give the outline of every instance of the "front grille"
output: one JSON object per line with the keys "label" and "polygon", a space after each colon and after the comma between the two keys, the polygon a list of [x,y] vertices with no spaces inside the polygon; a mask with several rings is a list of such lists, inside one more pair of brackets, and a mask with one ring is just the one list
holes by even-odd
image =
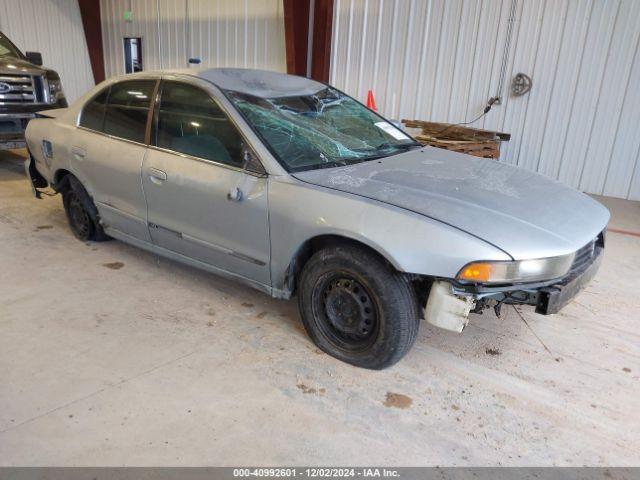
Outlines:
{"label": "front grille", "polygon": [[34,77],[30,75],[8,74],[0,74],[0,104],[14,104],[37,103],[38,92],[35,91],[34,84]]}
{"label": "front grille", "polygon": [[586,245],[581,248],[576,252],[572,265],[570,269],[570,273],[580,272],[593,262],[597,246],[604,246],[603,239],[603,233],[600,233],[598,236]]}

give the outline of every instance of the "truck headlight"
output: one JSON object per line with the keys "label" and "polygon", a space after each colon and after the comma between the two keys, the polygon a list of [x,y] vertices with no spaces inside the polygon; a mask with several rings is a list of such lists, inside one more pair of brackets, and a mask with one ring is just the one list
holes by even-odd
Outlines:
{"label": "truck headlight", "polygon": [[456,276],[456,280],[478,283],[502,283],[529,282],[555,279],[563,276],[570,270],[575,254],[554,257],[515,261],[485,261],[472,262],[464,266]]}
{"label": "truck headlight", "polygon": [[65,97],[64,91],[62,86],[62,82],[58,76],[48,76],[47,78],[49,86],[49,90],[50,98],[51,103],[55,103],[60,99]]}

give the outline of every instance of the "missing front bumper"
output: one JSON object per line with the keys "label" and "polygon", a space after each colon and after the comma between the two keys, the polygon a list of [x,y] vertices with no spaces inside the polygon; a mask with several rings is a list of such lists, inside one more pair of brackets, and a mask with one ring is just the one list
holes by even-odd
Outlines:
{"label": "missing front bumper", "polygon": [[568,277],[560,282],[550,286],[541,288],[538,292],[536,304],[536,313],[543,314],[554,314],[558,312],[578,294],[595,276],[602,262],[604,249],[597,247],[594,253],[594,258],[590,265],[584,270]]}
{"label": "missing front bumper", "polygon": [[494,308],[498,316],[502,304],[533,305],[537,313],[545,315],[558,313],[568,303],[593,279],[600,267],[604,254],[604,241],[594,244],[593,254],[589,262],[572,271],[563,279],[544,283],[494,286],[460,284],[450,280],[437,280],[433,282],[424,311],[425,318],[429,323],[442,328],[460,333],[468,323],[469,312],[480,313],[487,308]]}
{"label": "missing front bumper", "polygon": [[557,313],[579,293],[595,276],[601,264],[604,252],[604,245],[600,243],[594,247],[593,255],[588,263],[579,269],[572,272],[562,279],[543,283],[493,286],[461,284],[452,281],[452,294],[462,296],[472,296],[476,301],[475,313],[481,313],[482,309],[508,304],[532,305],[536,307],[536,313],[547,315]]}

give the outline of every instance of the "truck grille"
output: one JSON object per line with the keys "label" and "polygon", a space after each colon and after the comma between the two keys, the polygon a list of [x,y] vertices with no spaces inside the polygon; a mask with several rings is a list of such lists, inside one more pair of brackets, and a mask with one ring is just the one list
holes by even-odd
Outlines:
{"label": "truck grille", "polygon": [[38,85],[42,85],[42,78],[29,75],[0,74],[0,104],[12,104],[41,103],[41,99],[42,89],[37,89]]}

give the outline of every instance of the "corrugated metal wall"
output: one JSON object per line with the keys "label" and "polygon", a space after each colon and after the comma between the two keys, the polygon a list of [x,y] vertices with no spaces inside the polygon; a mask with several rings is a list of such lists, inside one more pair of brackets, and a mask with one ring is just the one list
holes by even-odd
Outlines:
{"label": "corrugated metal wall", "polygon": [[[143,37],[143,66],[145,70],[168,68],[187,68],[190,56],[202,59],[202,66],[223,67],[246,67],[285,71],[286,65],[282,0],[100,0],[101,9],[106,77],[124,73],[123,37]],[[128,10],[132,11],[132,22],[124,21],[124,13]]]}
{"label": "corrugated metal wall", "polygon": [[[503,145],[503,160],[544,174],[587,192],[640,200],[640,0],[518,0],[508,62],[503,102],[474,126],[512,133],[512,140]],[[505,46],[511,0],[335,0],[331,74],[331,83],[362,100],[368,90],[373,88],[380,111],[389,117],[427,119],[454,123],[471,120],[481,113],[488,99],[497,93],[499,74]],[[509,96],[508,89],[511,79],[519,71],[533,78],[533,89],[523,97]]]}
{"label": "corrugated metal wall", "polygon": [[52,1],[34,0],[0,0],[0,29],[23,51],[38,51],[42,53],[44,65],[57,71],[61,77],[67,98],[71,102],[95,85],[89,58],[77,0],[56,0]]}

